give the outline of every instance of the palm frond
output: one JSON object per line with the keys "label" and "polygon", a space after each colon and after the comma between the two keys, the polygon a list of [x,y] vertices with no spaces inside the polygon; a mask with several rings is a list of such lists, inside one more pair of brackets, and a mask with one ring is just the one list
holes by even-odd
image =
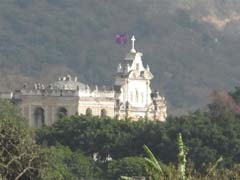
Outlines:
{"label": "palm frond", "polygon": [[158,171],[161,175],[163,175],[163,171],[159,163],[149,148],[145,145],[143,147],[145,152],[149,158],[145,158],[146,162],[148,162],[148,164]]}

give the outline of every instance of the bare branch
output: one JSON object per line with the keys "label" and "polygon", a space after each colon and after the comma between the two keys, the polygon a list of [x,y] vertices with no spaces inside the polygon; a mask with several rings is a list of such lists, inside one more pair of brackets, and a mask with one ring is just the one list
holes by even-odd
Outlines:
{"label": "bare branch", "polygon": [[32,167],[28,167],[26,168],[14,179],[17,180],[27,172],[28,170],[33,169],[33,170],[36,169]]}

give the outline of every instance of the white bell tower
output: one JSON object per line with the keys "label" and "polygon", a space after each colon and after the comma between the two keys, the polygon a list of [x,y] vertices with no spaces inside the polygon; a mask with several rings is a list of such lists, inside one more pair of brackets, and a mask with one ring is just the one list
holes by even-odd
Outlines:
{"label": "white bell tower", "polygon": [[135,42],[136,40],[134,36],[132,36],[131,41],[132,46],[130,52],[126,54],[125,59],[121,63],[121,67],[122,71],[118,71],[115,76],[115,94],[117,101],[117,106],[120,113],[122,112],[126,113],[127,111],[129,117],[142,117],[142,118],[146,117],[146,112],[149,108],[152,103],[151,94],[152,92],[150,86],[153,76],[148,65],[145,69],[142,60],[142,53],[135,50]]}

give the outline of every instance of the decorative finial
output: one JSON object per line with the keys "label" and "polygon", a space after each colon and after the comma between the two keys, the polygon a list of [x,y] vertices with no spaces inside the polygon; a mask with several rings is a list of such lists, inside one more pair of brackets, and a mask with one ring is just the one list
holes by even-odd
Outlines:
{"label": "decorative finial", "polygon": [[127,66],[125,70],[127,73],[130,71],[130,65],[128,63]]}
{"label": "decorative finial", "polygon": [[117,70],[117,72],[122,72],[122,68],[121,64],[119,64]]}
{"label": "decorative finial", "polygon": [[132,43],[132,47],[131,51],[132,53],[136,53],[135,46],[134,48],[135,44],[135,40],[136,40],[134,36],[133,35],[131,39]]}
{"label": "decorative finial", "polygon": [[148,64],[147,65],[147,69],[146,67],[147,71],[150,71],[150,68]]}

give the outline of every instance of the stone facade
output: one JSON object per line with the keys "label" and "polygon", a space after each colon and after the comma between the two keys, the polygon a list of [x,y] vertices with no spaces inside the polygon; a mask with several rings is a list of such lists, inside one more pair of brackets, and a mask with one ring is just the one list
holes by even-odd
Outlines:
{"label": "stone facade", "polygon": [[114,117],[114,107],[115,103],[113,90],[99,90],[97,86],[94,90],[90,89],[88,85],[85,85],[77,81],[76,77],[73,81],[70,75],[65,76],[67,77],[62,77],[57,81],[53,83],[46,87],[41,84],[35,84],[33,89],[26,86],[22,89],[15,92],[13,96],[13,101],[19,106],[24,117],[30,120],[29,121],[30,127],[41,128],[44,124],[48,126],[52,124],[62,117],[66,116],[85,114],[100,116],[107,116]]}
{"label": "stone facade", "polygon": [[44,124],[49,126],[55,122],[60,118],[77,114],[86,114],[90,115],[115,117],[119,119],[130,118],[133,120],[137,120],[140,118],[146,118],[150,120],[156,120],[165,121],[167,114],[167,108],[165,98],[160,96],[157,91],[152,92],[150,85],[153,76],[148,65],[144,68],[142,61],[142,53],[136,51],[134,45],[135,39],[133,36],[132,41],[132,48],[123,61],[118,65],[115,77],[114,88],[111,90],[107,90],[106,88],[100,89],[98,87],[92,88],[78,81],[77,77],[73,78],[69,75],[60,78],[55,82],[47,86],[38,83],[31,87],[25,85],[22,89],[9,94],[5,93],[0,94],[0,98],[9,99],[13,100],[20,108],[22,113],[29,121],[30,127],[41,128]]}

